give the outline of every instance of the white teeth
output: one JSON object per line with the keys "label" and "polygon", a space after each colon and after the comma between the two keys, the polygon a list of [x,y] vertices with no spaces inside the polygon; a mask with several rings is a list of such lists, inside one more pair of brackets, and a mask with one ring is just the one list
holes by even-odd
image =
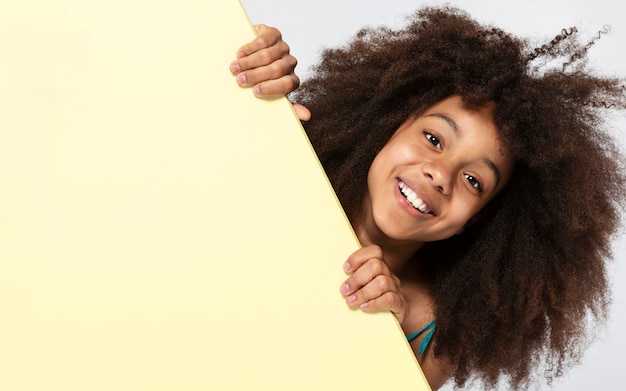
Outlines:
{"label": "white teeth", "polygon": [[401,181],[399,181],[399,186],[400,192],[404,195],[408,202],[410,204],[416,209],[423,213],[427,214],[431,212],[428,208],[426,203],[416,195],[416,193]]}
{"label": "white teeth", "polygon": [[426,204],[422,201],[418,203],[418,200],[415,200],[415,202],[412,202],[412,205],[417,209],[422,210],[426,208]]}

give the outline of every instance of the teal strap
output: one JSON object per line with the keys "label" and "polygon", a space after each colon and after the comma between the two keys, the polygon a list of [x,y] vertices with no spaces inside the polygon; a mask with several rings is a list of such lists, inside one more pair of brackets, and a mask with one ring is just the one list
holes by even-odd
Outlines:
{"label": "teal strap", "polygon": [[436,327],[436,320],[433,320],[421,329],[414,333],[407,335],[407,340],[410,342],[426,331],[427,332],[422,341],[418,352],[418,356],[422,356],[428,345],[435,331]]}

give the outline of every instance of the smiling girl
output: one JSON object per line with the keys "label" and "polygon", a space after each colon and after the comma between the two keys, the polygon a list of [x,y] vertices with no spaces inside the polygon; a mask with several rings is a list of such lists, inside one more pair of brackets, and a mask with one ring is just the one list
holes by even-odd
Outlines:
{"label": "smiling girl", "polygon": [[[349,306],[367,311],[390,310],[397,317],[433,390],[452,378],[460,387],[473,377],[491,388],[504,379],[510,388],[523,389],[539,371],[550,380],[578,358],[585,341],[587,320],[602,320],[608,301],[606,261],[610,256],[610,239],[619,224],[619,209],[625,202],[623,159],[602,125],[602,108],[625,108],[623,81],[594,75],[583,66],[588,45],[576,42],[575,29],[565,31],[547,45],[533,50],[527,42],[490,26],[480,26],[460,10],[448,9],[423,9],[404,30],[362,30],[347,47],[326,51],[314,74],[296,94],[294,99],[311,110],[312,118],[303,124],[363,247],[350,256],[343,266],[349,276],[339,289]],[[289,91],[300,83],[293,72],[295,61],[276,30],[263,27],[259,38],[243,48],[231,67],[241,85],[253,87],[259,97]],[[557,59],[563,66],[546,67]],[[544,363],[546,371],[535,370]]]}

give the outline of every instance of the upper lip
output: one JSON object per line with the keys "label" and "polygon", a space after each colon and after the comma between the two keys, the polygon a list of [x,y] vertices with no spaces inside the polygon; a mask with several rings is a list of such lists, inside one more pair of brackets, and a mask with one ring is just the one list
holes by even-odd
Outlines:
{"label": "upper lip", "polygon": [[421,187],[414,182],[401,178],[397,179],[404,183],[408,187],[426,204],[428,209],[430,210],[433,215],[437,215],[437,212],[433,206],[431,199],[421,190]]}

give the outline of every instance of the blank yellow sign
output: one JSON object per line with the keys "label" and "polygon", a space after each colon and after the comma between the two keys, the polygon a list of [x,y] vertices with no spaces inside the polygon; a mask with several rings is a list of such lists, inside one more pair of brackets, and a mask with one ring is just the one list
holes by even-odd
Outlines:
{"label": "blank yellow sign", "polygon": [[0,314],[0,390],[36,390],[210,390],[429,389],[395,319],[389,313],[367,314],[349,310],[338,293],[344,259],[357,248],[357,241],[286,98],[263,102],[237,86],[227,68],[238,47],[253,38],[253,31],[238,1],[230,0],[139,1],[27,0],[0,4]]}

